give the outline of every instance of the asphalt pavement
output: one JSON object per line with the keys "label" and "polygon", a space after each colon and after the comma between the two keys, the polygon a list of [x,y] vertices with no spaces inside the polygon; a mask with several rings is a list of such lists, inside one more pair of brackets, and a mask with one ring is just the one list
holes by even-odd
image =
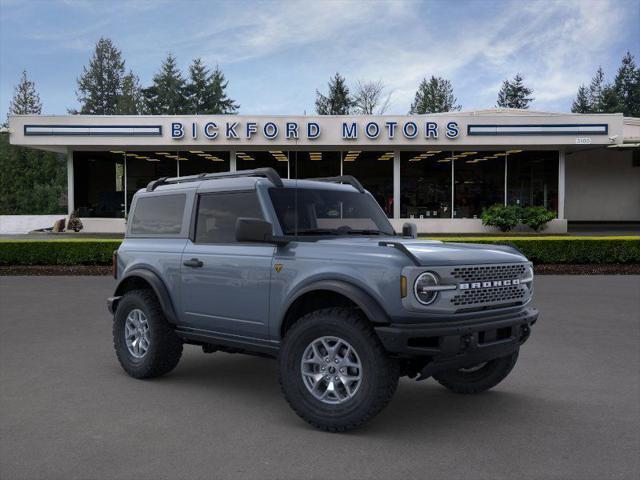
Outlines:
{"label": "asphalt pavement", "polygon": [[274,360],[222,353],[204,354],[197,347],[188,346],[177,370],[162,379],[143,381],[131,379],[119,368],[112,346],[110,318],[104,302],[115,284],[109,277],[0,277],[0,479],[183,479],[194,478],[309,479],[550,479],[640,479],[640,276],[538,276],[535,305],[542,314],[510,377],[492,391],[476,396],[455,396],[431,380],[420,382],[403,379],[391,404],[368,426],[349,434],[329,434],[312,429],[289,409],[279,390]]}

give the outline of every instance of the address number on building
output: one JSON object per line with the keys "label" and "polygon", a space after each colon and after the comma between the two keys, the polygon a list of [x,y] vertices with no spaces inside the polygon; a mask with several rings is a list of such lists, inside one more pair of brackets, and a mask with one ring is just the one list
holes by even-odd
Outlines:
{"label": "address number on building", "polygon": [[575,143],[578,144],[590,144],[592,143],[592,139],[588,137],[577,137]]}

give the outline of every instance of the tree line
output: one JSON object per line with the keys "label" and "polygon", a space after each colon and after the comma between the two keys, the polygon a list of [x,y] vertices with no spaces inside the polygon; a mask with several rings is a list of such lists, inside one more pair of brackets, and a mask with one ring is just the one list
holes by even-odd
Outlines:
{"label": "tree line", "polygon": [[[77,80],[77,97],[81,108],[68,111],[74,113],[103,115],[122,114],[236,114],[241,106],[227,95],[228,82],[218,65],[211,69],[200,59],[193,59],[186,76],[178,68],[176,58],[171,54],[167,55],[149,86],[143,87],[135,74],[127,68],[121,52],[110,39],[101,38],[96,45],[90,61]],[[8,135],[0,135],[0,214],[29,214],[64,213],[66,209],[66,159],[58,154],[8,145]],[[573,113],[602,113],[623,112],[625,116],[640,117],[640,70],[636,65],[634,56],[627,52],[612,81],[608,83],[603,69],[599,67],[590,83],[579,87],[571,108]],[[350,89],[345,78],[337,73],[329,80],[327,94],[316,90],[315,108],[319,115],[381,114],[387,111],[392,94],[382,81],[359,81]],[[420,81],[408,114],[425,114],[460,110],[451,81],[441,77],[431,76]],[[533,101],[533,89],[526,85],[523,76],[517,73],[512,79],[504,80],[497,96],[496,107],[527,109]],[[23,70],[9,107],[9,114],[42,114],[42,104],[35,85]]]}

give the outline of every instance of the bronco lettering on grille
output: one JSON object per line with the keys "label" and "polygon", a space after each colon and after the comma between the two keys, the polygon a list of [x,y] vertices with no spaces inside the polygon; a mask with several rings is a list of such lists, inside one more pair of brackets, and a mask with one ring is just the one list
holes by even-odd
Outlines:
{"label": "bronco lettering on grille", "polygon": [[457,285],[460,290],[465,290],[487,288],[517,285],[521,284],[519,279],[511,279],[509,280],[499,280],[479,282],[467,283],[461,283]]}

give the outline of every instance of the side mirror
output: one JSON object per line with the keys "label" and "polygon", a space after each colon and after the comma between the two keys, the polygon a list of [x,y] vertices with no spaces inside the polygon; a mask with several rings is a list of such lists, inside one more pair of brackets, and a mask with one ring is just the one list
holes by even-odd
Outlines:
{"label": "side mirror", "polygon": [[239,242],[273,242],[273,234],[272,225],[270,222],[256,218],[247,218],[241,217],[236,220],[235,232],[236,240]]}
{"label": "side mirror", "polygon": [[402,236],[404,237],[413,238],[413,239],[417,238],[417,227],[415,223],[410,223],[408,222],[403,224],[402,231]]}

